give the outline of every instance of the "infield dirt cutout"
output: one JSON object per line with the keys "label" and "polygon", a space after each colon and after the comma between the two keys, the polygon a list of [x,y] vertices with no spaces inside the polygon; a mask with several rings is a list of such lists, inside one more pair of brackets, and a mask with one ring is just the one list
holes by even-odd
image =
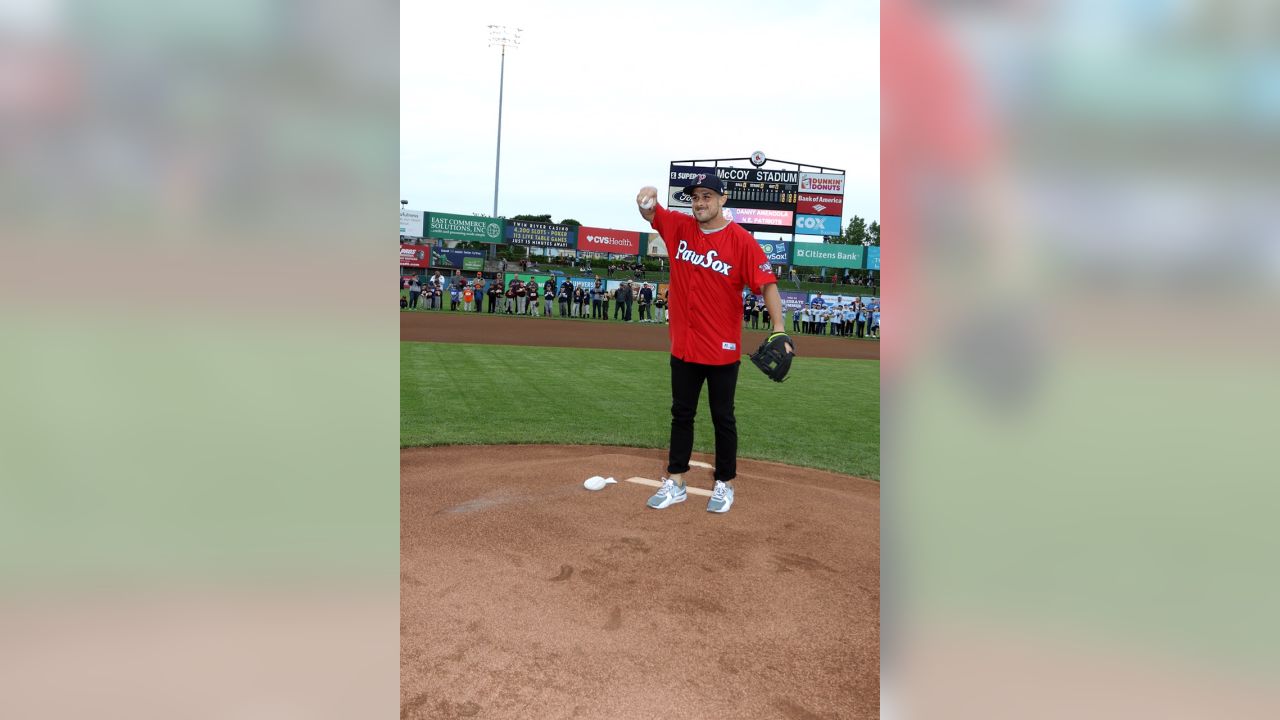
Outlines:
{"label": "infield dirt cutout", "polygon": [[[401,716],[405,718],[786,718],[877,718],[879,710],[879,484],[830,472],[739,459],[735,504],[728,514],[707,513],[702,494],[662,511],[645,507],[651,486],[623,481],[593,493],[581,485],[590,475],[658,479],[665,468],[665,450],[614,447],[529,445],[414,448],[401,450]],[[711,470],[696,466],[686,477],[690,488],[711,489]]]}

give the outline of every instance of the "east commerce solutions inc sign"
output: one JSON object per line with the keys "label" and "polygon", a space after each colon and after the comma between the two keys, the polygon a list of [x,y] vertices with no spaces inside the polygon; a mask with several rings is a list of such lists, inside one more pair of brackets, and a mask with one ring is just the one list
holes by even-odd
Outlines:
{"label": "east commerce solutions inc sign", "polygon": [[494,243],[503,243],[504,220],[480,216],[472,216],[444,213],[428,212],[426,222],[425,237],[449,240]]}

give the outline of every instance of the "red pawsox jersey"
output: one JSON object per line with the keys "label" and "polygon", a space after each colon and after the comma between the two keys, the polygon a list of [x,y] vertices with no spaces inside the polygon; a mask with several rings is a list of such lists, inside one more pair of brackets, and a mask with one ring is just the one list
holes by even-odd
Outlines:
{"label": "red pawsox jersey", "polygon": [[725,365],[739,361],[741,356],[742,314],[742,287],[747,286],[755,293],[760,293],[763,285],[776,282],[770,263],[752,235],[734,222],[719,230],[705,233],[694,217],[656,205],[652,226],[664,239],[671,266],[671,278],[669,290],[669,329],[672,355],[684,361],[710,365]]}

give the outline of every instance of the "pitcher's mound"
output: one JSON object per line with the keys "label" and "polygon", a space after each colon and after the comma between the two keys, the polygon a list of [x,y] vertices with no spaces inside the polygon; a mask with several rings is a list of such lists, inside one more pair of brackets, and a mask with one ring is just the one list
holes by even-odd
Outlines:
{"label": "pitcher's mound", "polygon": [[[402,718],[633,718],[680,717],[877,718],[879,681],[879,485],[868,480],[779,464],[739,460],[734,507],[726,514],[707,513],[705,495],[690,494],[686,502],[658,511],[644,506],[654,488],[628,478],[661,479],[666,451],[602,446],[453,446],[401,450],[401,554]],[[711,470],[695,467],[686,477],[690,488],[712,488]],[[582,481],[596,474],[620,480],[593,493]]]}

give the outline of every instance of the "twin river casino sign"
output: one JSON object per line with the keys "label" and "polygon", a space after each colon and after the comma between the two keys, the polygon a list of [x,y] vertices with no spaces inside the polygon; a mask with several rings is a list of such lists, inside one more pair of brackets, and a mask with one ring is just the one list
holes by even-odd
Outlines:
{"label": "twin river casino sign", "polygon": [[575,227],[566,225],[527,222],[523,221],[509,221],[506,226],[510,244],[529,246],[555,248],[570,248],[575,237]]}

